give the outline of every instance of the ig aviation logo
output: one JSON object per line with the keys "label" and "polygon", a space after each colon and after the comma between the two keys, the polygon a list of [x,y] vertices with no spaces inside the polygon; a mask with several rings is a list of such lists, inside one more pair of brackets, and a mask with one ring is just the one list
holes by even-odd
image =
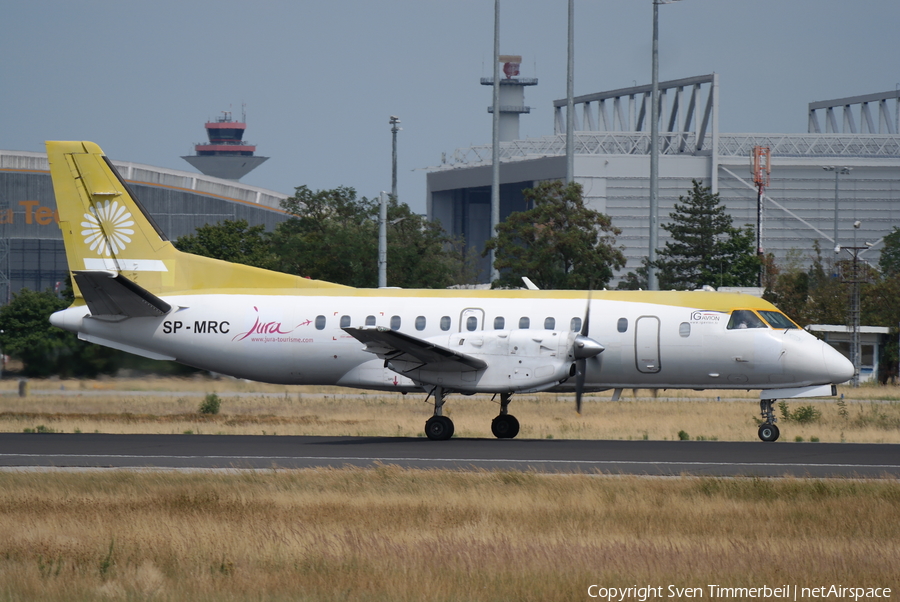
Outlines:
{"label": "ig aviation logo", "polygon": [[696,324],[717,324],[727,313],[719,311],[703,311],[699,310],[697,311],[693,311],[691,315],[691,323]]}
{"label": "ig aviation logo", "polygon": [[117,201],[112,202],[108,200],[89,207],[89,212],[82,215],[86,221],[81,222],[81,226],[85,228],[81,233],[86,244],[99,255],[107,255],[116,254],[125,249],[126,244],[131,242],[130,235],[134,235],[132,215],[126,209],[124,205],[120,205]]}

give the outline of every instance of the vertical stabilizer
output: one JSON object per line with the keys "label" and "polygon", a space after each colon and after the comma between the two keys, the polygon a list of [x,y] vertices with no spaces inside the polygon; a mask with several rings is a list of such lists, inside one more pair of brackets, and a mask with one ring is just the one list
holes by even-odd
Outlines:
{"label": "vertical stabilizer", "polygon": [[[154,295],[228,289],[277,289],[334,287],[338,285],[179,252],[166,237],[98,146],[90,142],[47,141],[46,146],[70,273],[103,270],[120,274]],[[76,296],[82,298],[76,281]]]}

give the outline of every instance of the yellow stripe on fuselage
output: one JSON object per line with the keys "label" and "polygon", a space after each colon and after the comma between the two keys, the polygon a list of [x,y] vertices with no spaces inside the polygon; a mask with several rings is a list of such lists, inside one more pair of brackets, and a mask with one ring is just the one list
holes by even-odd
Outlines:
{"label": "yellow stripe on fuselage", "polygon": [[735,308],[778,311],[771,303],[755,296],[738,293],[723,293],[704,291],[620,291],[524,290],[420,289],[406,289],[322,288],[311,287],[302,289],[276,289],[266,288],[249,290],[245,289],[220,289],[190,290],[167,293],[173,295],[222,294],[249,294],[263,296],[293,296],[304,297],[313,296],[371,298],[393,298],[400,299],[421,298],[466,299],[567,300],[579,299],[588,300],[634,302],[668,306],[727,312]]}

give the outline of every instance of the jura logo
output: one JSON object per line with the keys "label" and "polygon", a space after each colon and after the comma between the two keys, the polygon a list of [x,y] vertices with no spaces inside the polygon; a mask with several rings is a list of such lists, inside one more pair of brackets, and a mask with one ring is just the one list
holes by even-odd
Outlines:
{"label": "jura logo", "polygon": [[[257,338],[250,339],[254,341],[258,340],[265,342],[265,335],[285,335],[293,333],[298,327],[309,325],[312,321],[308,320],[290,329],[286,329],[281,322],[273,321],[262,321],[259,316],[259,310],[255,305],[253,308],[257,315],[254,323],[247,332],[240,333],[234,336],[232,340],[240,341],[256,335]],[[305,340],[298,342],[306,342]]]}
{"label": "jura logo", "polygon": [[107,200],[90,207],[89,212],[83,215],[85,221],[80,223],[84,229],[81,233],[84,238],[85,245],[89,245],[91,251],[96,251],[97,255],[109,256],[121,252],[131,240],[130,236],[134,234],[132,215],[126,209],[124,205],[120,205],[118,201],[111,202]]}

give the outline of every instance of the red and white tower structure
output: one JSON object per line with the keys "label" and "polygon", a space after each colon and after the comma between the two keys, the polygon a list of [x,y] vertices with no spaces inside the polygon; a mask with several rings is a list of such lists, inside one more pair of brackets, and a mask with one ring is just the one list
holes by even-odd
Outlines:
{"label": "red and white tower structure", "polygon": [[246,121],[243,115],[241,121],[232,120],[231,111],[224,111],[222,116],[205,124],[209,142],[195,144],[196,154],[182,157],[201,173],[213,177],[237,181],[269,158],[255,156],[256,146],[243,142],[243,135],[246,128]]}

